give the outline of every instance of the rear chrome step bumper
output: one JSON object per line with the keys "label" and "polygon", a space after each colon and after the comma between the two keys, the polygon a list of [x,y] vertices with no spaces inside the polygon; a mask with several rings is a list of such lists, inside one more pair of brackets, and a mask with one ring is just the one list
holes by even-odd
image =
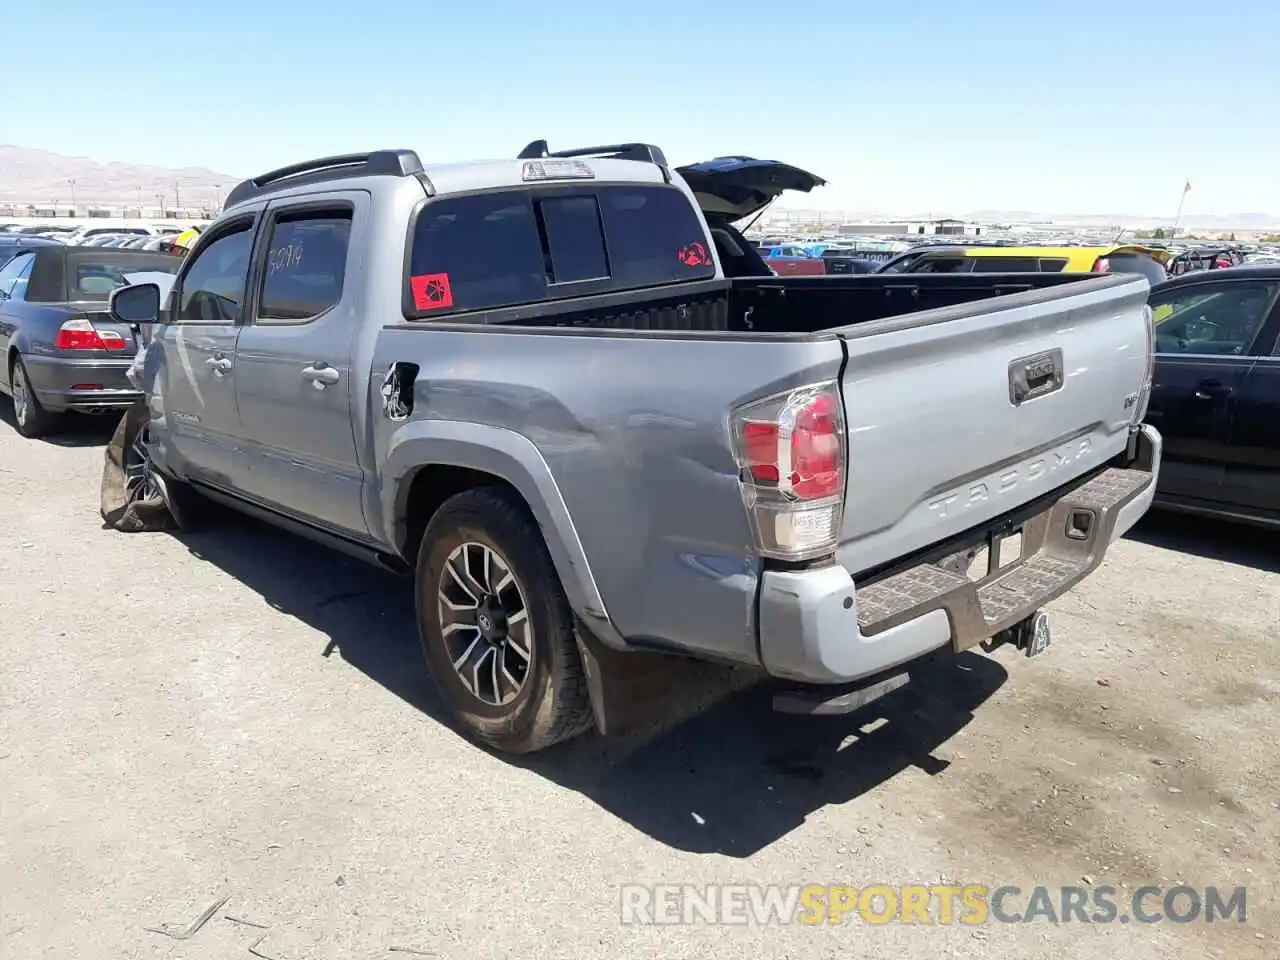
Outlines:
{"label": "rear chrome step bumper", "polygon": [[1010,628],[1074,586],[1100,565],[1110,544],[1127,532],[1152,505],[1163,446],[1158,431],[1144,424],[1137,433],[1132,463],[1110,468],[1067,493],[1021,526],[1022,549],[1017,561],[979,581],[932,563],[923,563],[866,585],[857,585],[843,567],[835,566],[801,571],[768,571],[762,576],[759,619],[761,662],[772,676],[812,683],[841,683],[870,676],[947,645],[962,651]]}

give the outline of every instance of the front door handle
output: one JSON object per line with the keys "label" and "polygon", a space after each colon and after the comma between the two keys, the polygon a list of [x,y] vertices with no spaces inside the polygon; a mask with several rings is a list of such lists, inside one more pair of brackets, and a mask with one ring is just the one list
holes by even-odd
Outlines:
{"label": "front door handle", "polygon": [[205,364],[212,368],[215,376],[222,376],[232,369],[232,361],[224,356],[214,356],[206,359]]}
{"label": "front door handle", "polygon": [[1217,399],[1231,394],[1231,388],[1216,380],[1205,380],[1199,384],[1193,394],[1194,399],[1203,401]]}
{"label": "front door handle", "polygon": [[318,361],[313,365],[303,368],[302,375],[305,379],[310,380],[317,389],[323,389],[328,385],[337,383],[341,377],[338,370],[322,362]]}

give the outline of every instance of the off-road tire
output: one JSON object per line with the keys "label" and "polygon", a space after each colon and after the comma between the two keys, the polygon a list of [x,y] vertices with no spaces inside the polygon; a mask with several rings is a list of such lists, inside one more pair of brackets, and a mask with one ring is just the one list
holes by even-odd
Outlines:
{"label": "off-road tire", "polygon": [[[418,554],[415,582],[417,616],[424,655],[436,689],[457,725],[469,736],[504,753],[521,754],[536,752],[583,733],[594,724],[584,670],[575,635],[575,619],[540,532],[526,505],[516,495],[497,487],[469,489],[448,499],[429,521]],[[457,675],[443,636],[437,598],[442,575],[451,552],[465,542],[481,543],[499,554],[518,581],[526,603],[533,636],[533,663],[515,699],[501,706],[484,703],[472,693]]]}

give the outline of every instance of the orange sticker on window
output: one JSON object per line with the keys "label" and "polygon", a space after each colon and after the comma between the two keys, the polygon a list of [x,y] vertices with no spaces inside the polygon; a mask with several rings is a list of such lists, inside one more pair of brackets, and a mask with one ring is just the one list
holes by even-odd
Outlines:
{"label": "orange sticker on window", "polygon": [[690,267],[704,266],[711,263],[711,259],[705,246],[701,243],[696,241],[685,245],[677,253],[678,260],[683,264]]}
{"label": "orange sticker on window", "polygon": [[411,291],[416,309],[423,311],[453,307],[453,298],[448,273],[435,273],[437,274],[419,275],[410,277]]}

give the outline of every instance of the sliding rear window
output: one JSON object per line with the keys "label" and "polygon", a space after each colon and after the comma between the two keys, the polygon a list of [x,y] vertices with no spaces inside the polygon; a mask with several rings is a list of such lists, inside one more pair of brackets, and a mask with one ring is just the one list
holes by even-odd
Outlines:
{"label": "sliding rear window", "polygon": [[686,196],[674,187],[638,185],[591,185],[522,189],[445,198],[426,203],[418,214],[412,235],[406,308],[407,315],[426,318],[454,312],[496,309],[600,293],[630,290],[715,277],[715,268],[701,224]]}

